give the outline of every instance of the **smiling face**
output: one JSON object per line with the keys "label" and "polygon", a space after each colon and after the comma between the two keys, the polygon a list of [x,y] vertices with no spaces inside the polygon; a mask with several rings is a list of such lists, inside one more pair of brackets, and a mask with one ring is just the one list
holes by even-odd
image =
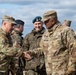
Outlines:
{"label": "smiling face", "polygon": [[43,22],[41,21],[37,21],[39,22],[34,22],[34,27],[36,31],[40,31],[43,27]]}

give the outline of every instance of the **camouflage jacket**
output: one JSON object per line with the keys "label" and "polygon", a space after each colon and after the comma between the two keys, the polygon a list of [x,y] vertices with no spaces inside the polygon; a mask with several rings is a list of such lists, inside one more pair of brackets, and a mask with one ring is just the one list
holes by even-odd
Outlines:
{"label": "camouflage jacket", "polygon": [[[25,38],[24,39],[24,44],[25,50],[32,50],[39,47],[40,45],[40,41],[44,32],[45,32],[45,31],[44,27],[41,31],[37,32],[36,32],[34,28],[31,33],[27,34]],[[38,54],[37,58],[35,55],[30,61],[26,61],[26,67],[24,68],[28,69],[32,69],[36,70],[38,66],[41,70],[43,63],[44,65],[44,57],[43,53],[40,57]]]}
{"label": "camouflage jacket", "polygon": [[1,71],[4,72],[9,68],[9,64],[11,60],[11,58],[17,55],[20,56],[17,54],[20,54],[21,56],[22,52],[23,51],[19,51],[22,50],[13,46],[12,47],[12,43],[11,40],[10,35],[6,34],[0,27],[0,73]]}
{"label": "camouflage jacket", "polygon": [[15,42],[17,42],[21,47],[23,44],[23,40],[22,33],[18,32],[20,31],[14,30],[13,29],[11,36],[13,44]]}
{"label": "camouflage jacket", "polygon": [[[24,69],[25,67],[25,59],[23,55],[19,57],[14,57],[11,61],[12,64],[10,64],[12,69],[14,67],[14,69],[17,73],[17,69],[21,69],[19,68]],[[16,41],[17,46],[22,48],[24,52],[23,44],[23,40],[24,40],[22,36],[22,32],[21,34],[18,30],[13,30],[11,34],[12,43],[14,44]],[[13,64],[13,67],[12,66]]]}
{"label": "camouflage jacket", "polygon": [[[38,50],[41,51],[43,51],[45,56],[45,60],[47,75],[68,75],[75,72],[76,71],[75,68],[76,64],[75,66],[76,60],[76,36],[73,30],[66,26],[62,26],[61,24],[57,22],[52,28],[45,32],[41,40],[41,46],[40,44],[41,48],[37,50],[36,52],[36,50],[34,51],[31,50],[30,52],[35,53],[35,54],[38,53]],[[47,36],[47,40],[46,38]]]}

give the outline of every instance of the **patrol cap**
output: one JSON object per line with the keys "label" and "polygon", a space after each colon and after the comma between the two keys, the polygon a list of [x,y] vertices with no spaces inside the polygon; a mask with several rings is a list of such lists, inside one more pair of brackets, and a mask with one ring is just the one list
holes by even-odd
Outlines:
{"label": "patrol cap", "polygon": [[16,24],[15,19],[12,17],[6,15],[3,17],[3,21],[8,21],[14,24]]}
{"label": "patrol cap", "polygon": [[19,19],[14,21],[17,23],[15,24],[20,25],[24,25],[24,21],[23,21]]}
{"label": "patrol cap", "polygon": [[42,20],[41,16],[37,16],[33,19],[32,23],[40,21],[42,21]]}
{"label": "patrol cap", "polygon": [[69,25],[71,24],[71,20],[64,20],[68,26]]}
{"label": "patrol cap", "polygon": [[43,14],[43,18],[42,21],[46,21],[51,18],[55,18],[56,17],[57,19],[57,12],[53,10],[49,11]]}

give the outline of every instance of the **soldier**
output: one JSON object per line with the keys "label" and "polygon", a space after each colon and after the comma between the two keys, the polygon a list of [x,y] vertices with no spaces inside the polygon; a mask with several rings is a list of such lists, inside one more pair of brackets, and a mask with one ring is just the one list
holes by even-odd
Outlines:
{"label": "soldier", "polygon": [[[40,44],[40,41],[44,32],[45,32],[45,28],[43,26],[43,22],[40,20],[43,19],[39,16],[38,16],[34,18],[32,22],[34,24],[34,28],[30,33],[25,36],[24,40],[24,44],[25,50],[31,50],[35,48],[38,48]],[[26,60],[26,67],[25,65],[26,72],[27,74],[25,75],[46,75],[45,68],[44,59],[44,55],[42,54],[43,55],[39,55],[35,57],[35,56],[30,60]]]}
{"label": "soldier", "polygon": [[13,44],[15,41],[20,45],[21,47],[23,43],[23,37],[22,36],[23,34],[22,33],[24,29],[24,21],[20,20],[15,20],[16,24],[15,26],[14,24],[14,29],[11,34]]}
{"label": "soldier", "polygon": [[[40,46],[42,46],[36,50],[30,50],[29,52],[25,52],[28,53],[26,54],[31,53],[32,57],[35,53],[37,55],[39,51],[44,52],[45,58],[46,69],[47,75],[75,75],[76,67],[75,68],[76,64],[76,36],[73,30],[71,29],[70,28],[70,27],[62,25],[61,25],[59,21],[58,22],[57,12],[53,10],[49,11],[45,13],[44,13],[43,17],[42,21],[43,20],[45,25],[48,30],[48,31],[45,32],[41,40]],[[47,36],[47,40],[46,38]]]}
{"label": "soldier", "polygon": [[65,25],[69,27],[71,26],[71,21],[69,20],[64,20],[63,24],[61,25]]}
{"label": "soldier", "polygon": [[[18,20],[15,20],[16,23],[16,25],[14,25],[14,29],[11,34],[12,41],[14,43],[16,42],[18,45],[22,47],[23,44],[23,37],[22,36],[23,35],[22,33],[24,29],[24,21],[18,19]],[[16,74],[16,75],[23,75],[23,71],[25,66],[24,63],[25,62],[25,59],[23,57],[14,57],[14,59],[11,61],[12,64],[11,65],[12,66],[11,68],[12,68],[12,71],[14,71],[14,75]],[[15,68],[12,67],[15,66]],[[12,66],[12,65],[14,65]]]}
{"label": "soldier", "polygon": [[9,68],[9,64],[12,58],[12,57],[17,56],[18,56],[18,57],[22,55],[22,49],[20,48],[16,48],[16,47],[15,43],[13,46],[12,44],[10,36],[11,31],[12,33],[13,27],[16,23],[15,24],[15,19],[12,17],[5,15],[3,18],[2,25],[0,29],[0,75],[7,75],[6,72]]}

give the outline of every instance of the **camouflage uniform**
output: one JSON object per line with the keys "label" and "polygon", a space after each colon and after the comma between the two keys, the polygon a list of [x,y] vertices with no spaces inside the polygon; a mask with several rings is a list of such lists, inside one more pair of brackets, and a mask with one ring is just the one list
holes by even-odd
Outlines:
{"label": "camouflage uniform", "polygon": [[34,51],[34,50],[32,51],[31,49],[30,53],[31,51],[33,55],[33,52],[36,54],[38,53],[38,50],[40,51],[40,50],[44,52],[45,57],[45,61],[46,67],[47,75],[75,75],[74,71],[75,73],[75,65],[76,67],[75,63],[76,61],[75,57],[76,59],[76,53],[75,55],[76,51],[76,36],[73,30],[72,31],[69,27],[61,25],[60,24],[58,21],[52,28],[45,32],[43,36],[41,42],[41,46],[40,44],[41,48],[37,50]]}
{"label": "camouflage uniform", "polygon": [[[16,73],[17,75],[23,75],[23,73],[19,74],[19,71],[18,70],[20,66],[21,68],[20,72],[22,72],[22,70],[24,70],[24,66],[25,66],[24,63],[25,62],[24,58],[21,57],[14,57],[12,61],[12,65],[14,63],[15,66],[15,69],[13,69],[14,70],[14,74]],[[22,37],[22,33],[19,32],[19,31],[14,29],[12,32],[11,37],[12,38],[12,41],[14,44],[16,41],[19,46],[22,47],[23,44],[23,37]],[[18,71],[18,72],[17,72]],[[18,74],[17,73],[18,73]]]}
{"label": "camouflage uniform", "polygon": [[[26,60],[26,64],[25,68],[28,73],[27,75],[39,75],[37,74],[41,73],[42,70],[42,74],[44,71],[44,74],[42,75],[45,75],[44,60],[44,55],[43,54],[41,55],[35,56],[30,60]],[[31,33],[27,34],[24,40],[25,45],[24,43],[24,45],[26,50],[31,50],[39,47],[40,43],[40,41],[45,30],[44,27],[42,30],[37,32],[37,30],[36,32],[34,28]]]}
{"label": "camouflage uniform", "polygon": [[17,55],[18,55],[18,56],[22,54],[22,53],[21,49],[17,48],[13,46],[12,45],[11,39],[9,34],[5,33],[0,27],[0,72],[4,72],[3,73],[7,70],[9,69],[9,64],[12,58],[13,57]]}
{"label": "camouflage uniform", "polygon": [[22,46],[23,42],[23,37],[22,36],[23,34],[16,30],[13,30],[11,35],[13,44],[15,41],[21,46]]}

